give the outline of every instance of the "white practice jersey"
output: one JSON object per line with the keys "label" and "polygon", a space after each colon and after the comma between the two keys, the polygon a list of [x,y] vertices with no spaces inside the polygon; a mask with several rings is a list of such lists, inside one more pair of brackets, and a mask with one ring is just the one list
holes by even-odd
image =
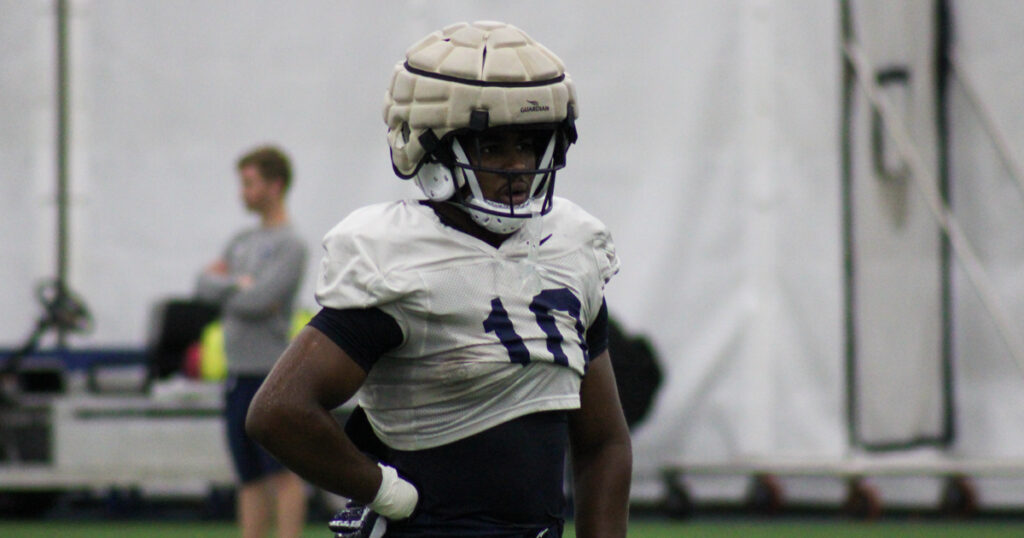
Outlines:
{"label": "white practice jersey", "polygon": [[605,284],[619,269],[611,237],[602,223],[568,200],[556,197],[549,215],[532,220],[497,248],[442,223],[431,208],[413,200],[368,206],[352,213],[324,237],[324,255],[315,293],[321,306],[339,309],[377,307],[394,318],[403,332],[403,342],[374,363],[358,396],[374,430],[387,445],[400,450],[418,450],[448,444],[528,413],[579,408],[579,386],[588,360],[584,332],[596,318],[602,305]]}

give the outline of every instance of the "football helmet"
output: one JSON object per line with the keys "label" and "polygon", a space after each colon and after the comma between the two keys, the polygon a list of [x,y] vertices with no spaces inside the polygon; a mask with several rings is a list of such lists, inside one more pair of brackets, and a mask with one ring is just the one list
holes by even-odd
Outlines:
{"label": "football helmet", "polygon": [[[528,218],[548,213],[551,207],[556,171],[564,167],[566,150],[577,138],[575,123],[578,113],[574,84],[557,56],[516,27],[501,22],[483,21],[454,24],[427,36],[408,49],[404,59],[396,64],[385,99],[384,116],[394,172],[403,179],[413,179],[428,199],[455,203],[468,212],[475,222],[494,233],[507,234],[518,230]],[[532,169],[514,171],[482,168],[471,162],[466,147],[476,135],[493,128],[529,129],[535,140],[537,163]],[[489,200],[482,195],[477,176],[479,172],[495,173],[508,178],[510,201],[513,176],[527,176],[529,186],[525,202],[515,204]]]}

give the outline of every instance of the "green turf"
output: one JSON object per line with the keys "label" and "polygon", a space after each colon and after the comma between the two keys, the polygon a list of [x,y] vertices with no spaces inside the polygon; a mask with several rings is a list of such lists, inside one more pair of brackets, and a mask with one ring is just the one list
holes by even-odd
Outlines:
{"label": "green turf", "polygon": [[[714,522],[681,523],[636,520],[630,525],[629,538],[926,538],[1018,538],[1024,536],[1024,522],[1002,523],[980,522],[874,523],[839,522]],[[111,522],[83,522],[71,521],[49,522],[20,522],[0,521],[0,538],[236,538],[238,533],[230,523]],[[330,534],[323,525],[311,525],[305,534],[306,538],[330,538]],[[574,533],[569,529],[565,538],[574,538]]]}
{"label": "green turf", "polygon": [[[631,538],[922,538],[1007,538],[1024,536],[1024,524],[966,523],[867,523],[845,522],[800,522],[733,523],[729,522],[713,523],[676,523],[636,522],[630,526],[629,534]],[[570,538],[573,533],[566,533]]]}

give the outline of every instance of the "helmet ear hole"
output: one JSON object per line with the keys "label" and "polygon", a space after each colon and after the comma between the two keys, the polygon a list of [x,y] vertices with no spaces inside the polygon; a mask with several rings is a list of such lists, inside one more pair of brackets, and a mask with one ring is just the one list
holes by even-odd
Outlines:
{"label": "helmet ear hole", "polygon": [[447,200],[455,194],[455,183],[453,179],[451,170],[446,166],[438,162],[427,162],[422,165],[415,176],[415,181],[417,185],[421,190],[430,200],[437,201],[442,201]]}
{"label": "helmet ear hole", "polygon": [[408,143],[410,138],[411,133],[411,129],[408,122],[402,122],[401,127],[401,134],[403,143]]}

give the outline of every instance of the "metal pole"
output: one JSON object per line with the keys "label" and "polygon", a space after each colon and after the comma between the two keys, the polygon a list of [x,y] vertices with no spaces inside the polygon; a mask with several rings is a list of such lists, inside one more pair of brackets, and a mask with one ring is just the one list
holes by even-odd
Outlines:
{"label": "metal pole", "polygon": [[[57,222],[56,269],[57,293],[62,294],[67,288],[66,283],[68,268],[68,151],[69,141],[68,92],[69,81],[68,70],[68,0],[56,0],[56,7],[56,120],[56,208]],[[58,347],[64,349],[66,329],[58,325],[57,330]]]}
{"label": "metal pole", "polygon": [[[861,446],[860,433],[857,422],[857,395],[858,383],[856,364],[857,351],[856,330],[856,316],[857,308],[855,291],[857,275],[854,270],[853,246],[854,242],[852,190],[852,131],[853,113],[852,102],[855,79],[850,61],[844,61],[842,75],[841,115],[842,119],[841,136],[841,172],[843,267],[844,273],[843,287],[844,309],[844,363],[846,388],[846,429],[849,446]],[[849,0],[840,0],[840,35],[843,42],[853,39],[852,8]]]}

